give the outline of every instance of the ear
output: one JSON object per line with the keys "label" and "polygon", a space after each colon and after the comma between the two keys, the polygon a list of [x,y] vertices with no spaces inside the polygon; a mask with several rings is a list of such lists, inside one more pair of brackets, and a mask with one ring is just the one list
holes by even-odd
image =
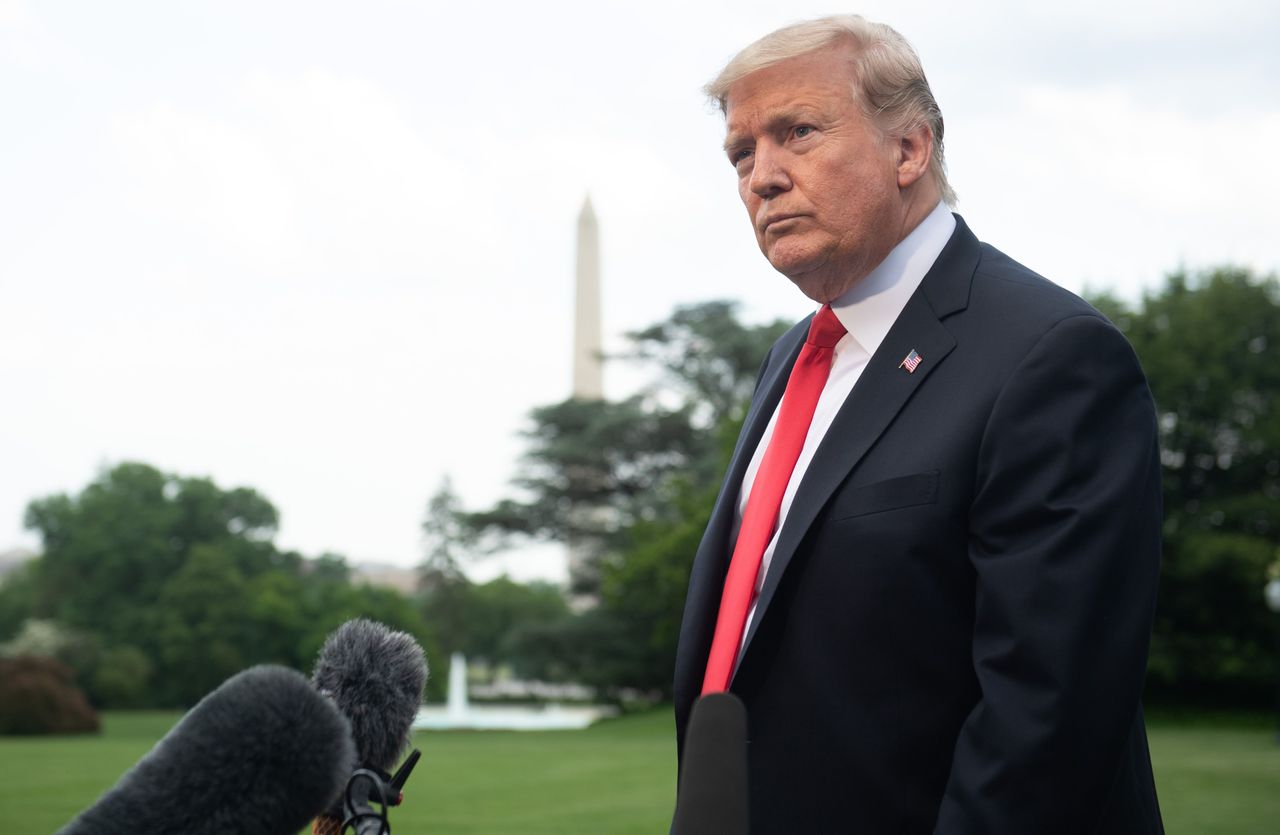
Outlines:
{"label": "ear", "polygon": [[898,155],[897,176],[899,189],[906,189],[913,185],[928,173],[932,155],[933,136],[928,124],[921,124],[898,140]]}

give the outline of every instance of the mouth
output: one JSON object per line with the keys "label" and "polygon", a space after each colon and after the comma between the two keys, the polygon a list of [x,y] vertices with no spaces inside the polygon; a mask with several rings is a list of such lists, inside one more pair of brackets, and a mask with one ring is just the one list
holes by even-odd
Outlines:
{"label": "mouth", "polygon": [[772,227],[802,218],[804,216],[800,214],[789,213],[785,214],[777,214],[766,217],[759,227],[762,233],[766,233],[770,231],[781,231]]}

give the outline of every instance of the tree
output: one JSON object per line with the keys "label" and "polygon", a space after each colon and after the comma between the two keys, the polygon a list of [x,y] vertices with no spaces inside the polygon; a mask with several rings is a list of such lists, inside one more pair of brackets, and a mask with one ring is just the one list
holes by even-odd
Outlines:
{"label": "tree", "polygon": [[462,649],[466,640],[471,596],[471,585],[461,566],[463,555],[470,547],[469,531],[462,522],[459,502],[449,478],[445,476],[435,494],[430,498],[422,525],[426,555],[419,567],[419,588],[421,592],[423,617],[430,627],[445,657]]}
{"label": "tree", "polygon": [[269,542],[278,521],[275,507],[250,489],[219,490],[210,480],[170,476],[142,463],[123,463],[104,471],[76,497],[60,494],[30,502],[25,515],[25,526],[40,533],[45,548],[37,574],[37,612],[71,626],[100,634],[110,643],[136,643],[152,629],[151,607],[171,578],[185,565],[194,547],[216,544],[243,575],[258,573],[277,564],[278,555]]}
{"label": "tree", "polygon": [[[572,538],[606,546],[628,525],[653,513],[668,474],[682,471],[700,451],[700,438],[686,409],[665,407],[653,397],[638,395],[619,402],[572,400],[535,408],[531,414],[532,428],[524,434],[531,443],[513,483],[528,499],[505,499],[487,511],[468,515],[468,523],[480,532],[522,535],[537,539],[566,542]],[[581,512],[585,509],[602,509],[601,513]]]}
{"label": "tree", "polygon": [[[370,617],[425,639],[427,630],[414,604],[396,591],[352,586],[350,569],[341,556],[326,554],[313,561],[276,548],[272,541],[277,525],[276,509],[251,488],[222,489],[209,480],[165,474],[145,464],[126,463],[107,469],[76,495],[59,494],[30,502],[25,522],[43,537],[44,553],[15,583],[0,589],[0,602],[13,599],[24,618],[50,618],[69,639],[57,654],[72,667],[95,704],[162,707],[190,705],[230,675],[250,664],[273,662],[309,670],[327,634],[350,617]],[[12,630],[7,616],[0,623]]]}
{"label": "tree", "polygon": [[523,676],[546,677],[549,671],[533,663],[533,655],[526,657],[525,651],[529,648],[520,634],[528,630],[544,630],[561,625],[569,618],[570,612],[559,587],[542,581],[527,584],[517,583],[504,575],[488,582],[472,586],[467,634],[463,648],[468,655],[495,663],[511,662]]}
{"label": "tree", "polygon": [[630,686],[670,696],[676,648],[691,567],[718,490],[718,485],[698,489],[687,485],[677,502],[675,519],[658,522],[642,522],[629,531],[629,544],[603,566],[602,573],[602,608],[611,615],[619,630],[633,641],[627,656],[633,661],[623,680]]}
{"label": "tree", "polygon": [[243,650],[249,643],[248,624],[244,617],[246,599],[246,581],[232,554],[213,545],[201,544],[192,549],[191,556],[163,587],[154,613],[156,657],[161,669],[162,699],[167,703],[191,705],[232,675],[249,664],[252,657]]}
{"label": "tree", "polygon": [[750,326],[738,321],[734,302],[717,301],[677,308],[669,319],[628,335],[631,350],[617,358],[654,368],[655,381],[639,394],[618,402],[569,400],[534,409],[526,436],[530,444],[513,481],[519,496],[501,501],[489,509],[463,516],[477,535],[515,536],[577,544],[594,553],[595,568],[576,591],[599,593],[600,565],[628,545],[628,530],[642,522],[673,522],[680,518],[679,500],[687,483],[702,487],[717,482],[723,462],[724,430],[742,420],[761,357],[788,325],[780,321]]}
{"label": "tree", "polygon": [[572,676],[611,691],[627,686],[660,692],[669,690],[675,642],[690,565],[725,465],[745,413],[761,359],[788,325],[780,321],[759,325],[742,324],[733,303],[719,301],[677,308],[669,319],[629,335],[630,350],[619,358],[653,369],[654,382],[634,397],[615,402],[570,400],[534,409],[527,437],[530,445],[513,482],[520,495],[463,517],[478,534],[536,538],[587,546],[595,556],[587,576],[575,578],[575,591],[596,594],[599,606],[578,616],[516,629],[510,641],[522,659],[537,658],[543,670]]}
{"label": "tree", "polygon": [[292,636],[292,644],[296,648],[291,665],[304,670],[310,670],[326,637],[341,624],[353,618],[362,617],[383,623],[390,627],[413,635],[423,644],[429,658],[439,658],[440,654],[415,602],[398,591],[366,585],[352,585],[350,568],[340,555],[326,554],[316,559],[303,561],[298,571],[299,583],[295,599],[298,609],[299,632]]}
{"label": "tree", "polygon": [[1095,301],[1129,337],[1146,370],[1158,411],[1165,505],[1164,558],[1149,676],[1151,688],[1159,697],[1246,700],[1263,703],[1270,686],[1269,614],[1260,600],[1266,570],[1280,544],[1280,369],[1273,356],[1280,343],[1280,290],[1274,276],[1260,279],[1243,269],[1224,267],[1193,275],[1181,270],[1169,276],[1162,290],[1146,295],[1134,310],[1107,296]]}
{"label": "tree", "polygon": [[152,702],[151,683],[154,666],[149,658],[137,647],[126,645],[104,649],[92,677],[86,686],[86,691],[92,702],[105,708],[141,708]]}
{"label": "tree", "polygon": [[470,535],[460,516],[460,503],[447,474],[442,479],[440,486],[429,500],[422,526],[425,549],[425,558],[419,569],[425,585],[442,580],[451,580],[464,575],[461,566],[465,554],[470,548]]}
{"label": "tree", "polygon": [[779,320],[759,326],[747,326],[738,320],[736,302],[718,300],[676,308],[670,318],[628,335],[634,349],[625,359],[657,365],[661,372],[660,383],[692,408],[697,425],[704,428],[718,425],[725,421],[742,421],[751,396],[757,371],[769,347],[789,327],[789,323]]}
{"label": "tree", "polygon": [[38,587],[37,573],[40,561],[38,557],[26,562],[16,568],[6,577],[0,580],[0,640],[13,636],[20,630],[25,622],[35,616]]}

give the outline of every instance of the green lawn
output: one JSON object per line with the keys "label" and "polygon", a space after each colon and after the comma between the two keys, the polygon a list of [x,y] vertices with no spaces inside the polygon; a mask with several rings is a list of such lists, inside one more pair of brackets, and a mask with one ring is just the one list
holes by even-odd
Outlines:
{"label": "green lawn", "polygon": [[[424,757],[408,786],[405,806],[391,811],[396,835],[538,835],[542,833],[665,834],[674,792],[674,752],[669,711],[609,721],[579,733],[426,733],[416,737]],[[1150,737],[1167,829],[1170,835],[1274,835],[1280,816],[1280,752],[1271,726],[1261,719],[1159,717],[1150,721]],[[91,802],[151,747],[177,717],[166,713],[108,713],[101,737],[0,738],[0,816],[9,832],[50,833]]]}
{"label": "green lawn", "polygon": [[1274,835],[1280,831],[1280,746],[1276,742],[1276,724],[1269,717],[1225,717],[1189,718],[1160,717],[1147,721],[1161,808],[1169,835]]}

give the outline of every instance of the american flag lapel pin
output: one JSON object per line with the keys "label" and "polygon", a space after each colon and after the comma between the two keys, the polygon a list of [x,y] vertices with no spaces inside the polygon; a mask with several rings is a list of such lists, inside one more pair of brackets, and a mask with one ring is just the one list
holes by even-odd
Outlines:
{"label": "american flag lapel pin", "polygon": [[900,364],[898,368],[905,368],[909,373],[913,373],[922,361],[923,357],[913,348]]}

